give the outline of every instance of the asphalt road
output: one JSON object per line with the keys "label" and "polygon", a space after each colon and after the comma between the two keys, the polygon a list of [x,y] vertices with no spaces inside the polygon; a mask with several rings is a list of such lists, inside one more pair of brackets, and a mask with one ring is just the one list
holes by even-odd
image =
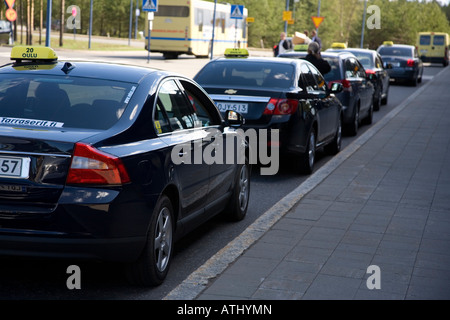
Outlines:
{"label": "asphalt road", "polygon": [[[219,217],[215,218],[177,243],[176,250],[168,277],[161,286],[154,288],[138,288],[127,285],[120,266],[94,262],[57,260],[10,258],[0,258],[0,299],[42,300],[76,299],[89,300],[104,299],[137,300],[161,300],[173,289],[217,252],[242,232],[261,215],[305,180],[308,176],[293,173],[287,165],[283,165],[276,176],[261,176],[257,167],[252,174],[251,191],[249,209],[246,219],[238,223],[230,223]],[[58,54],[60,58],[76,59],[103,60],[111,62],[136,64],[179,72],[191,77],[209,60],[182,56],[176,60],[165,60],[159,55],[153,53],[149,62],[146,52],[117,52],[113,53],[95,52],[82,52],[59,50]],[[380,111],[374,113],[374,124],[413,93],[418,88],[401,85],[391,84],[388,104],[381,107]],[[66,268],[71,265],[78,265],[81,269],[81,289],[69,290],[66,285],[69,275]],[[426,66],[422,86],[443,68],[439,66]],[[0,52],[0,65],[9,62],[10,48],[1,47]],[[332,157],[318,154],[317,169]],[[343,137],[343,148],[349,145],[356,137]],[[358,136],[362,134],[369,126],[360,127]]]}

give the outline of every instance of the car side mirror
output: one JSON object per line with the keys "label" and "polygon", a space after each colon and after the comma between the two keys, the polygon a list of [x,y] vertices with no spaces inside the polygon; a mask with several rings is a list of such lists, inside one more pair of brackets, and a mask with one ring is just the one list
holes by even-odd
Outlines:
{"label": "car side mirror", "polygon": [[227,110],[225,114],[225,120],[228,125],[234,127],[240,127],[245,124],[245,118],[239,113],[231,110]]}
{"label": "car side mirror", "polygon": [[334,94],[335,94],[339,93],[343,91],[343,87],[342,83],[336,82],[332,83],[332,84],[330,92]]}

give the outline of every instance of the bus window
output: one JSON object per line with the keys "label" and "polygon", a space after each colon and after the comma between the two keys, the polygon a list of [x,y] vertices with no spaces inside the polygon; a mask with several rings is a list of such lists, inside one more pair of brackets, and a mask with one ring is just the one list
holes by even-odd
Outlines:
{"label": "bus window", "polygon": [[159,5],[158,7],[158,11],[154,13],[155,16],[170,17],[189,17],[189,7],[187,6],[177,6]]}

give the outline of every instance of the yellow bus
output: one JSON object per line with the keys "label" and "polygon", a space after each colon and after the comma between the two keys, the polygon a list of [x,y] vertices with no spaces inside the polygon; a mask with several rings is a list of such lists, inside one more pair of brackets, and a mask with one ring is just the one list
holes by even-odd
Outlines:
{"label": "yellow bus", "polygon": [[[201,0],[158,0],[158,11],[154,13],[153,27],[150,31],[150,51],[162,53],[166,59],[173,59],[182,54],[193,55],[197,57],[206,57],[210,55],[213,32],[214,7],[215,3]],[[243,19],[235,19],[231,18],[231,4],[216,3],[216,18],[215,24],[213,53],[223,53],[226,48],[246,48],[248,43],[247,40],[247,26],[246,19],[248,15],[248,10],[244,8]],[[148,26],[145,32],[145,37],[148,44]]]}
{"label": "yellow bus", "polygon": [[442,63],[444,67],[449,64],[450,56],[450,39],[449,34],[441,32],[419,32],[416,45],[420,57],[423,62]]}

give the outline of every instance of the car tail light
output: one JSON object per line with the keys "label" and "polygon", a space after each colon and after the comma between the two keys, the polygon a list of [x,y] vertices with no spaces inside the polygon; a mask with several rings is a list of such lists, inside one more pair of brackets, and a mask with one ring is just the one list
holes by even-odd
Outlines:
{"label": "car tail light", "polygon": [[412,59],[408,59],[407,62],[407,66],[410,67],[414,67],[415,63],[416,62]]}
{"label": "car tail light", "polygon": [[85,184],[108,185],[120,185],[130,182],[129,176],[121,160],[114,156],[103,152],[89,145],[81,143],[76,143],[67,179],[67,184]]}
{"label": "car tail light", "polygon": [[271,98],[265,109],[264,114],[275,115],[281,115],[294,114],[296,111],[298,107],[298,100],[290,99],[281,99]]}
{"label": "car tail light", "polygon": [[374,70],[368,69],[367,68],[366,73],[367,75],[371,75],[369,74],[375,75],[376,73]]}

